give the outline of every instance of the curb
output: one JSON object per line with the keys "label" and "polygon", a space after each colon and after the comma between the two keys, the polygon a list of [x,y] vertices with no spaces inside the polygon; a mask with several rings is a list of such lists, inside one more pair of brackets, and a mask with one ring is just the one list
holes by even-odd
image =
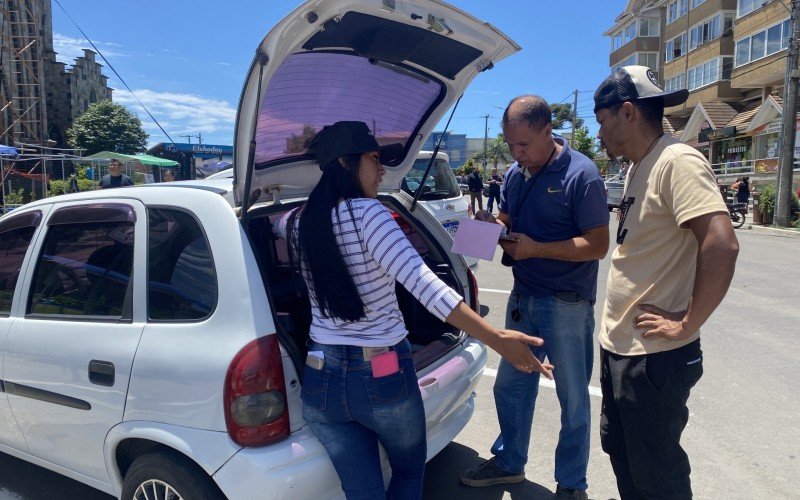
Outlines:
{"label": "curb", "polygon": [[800,237],[800,231],[792,229],[778,228],[774,227],[750,224],[747,224],[740,229],[752,230],[754,232],[770,234],[778,236],[791,237]]}

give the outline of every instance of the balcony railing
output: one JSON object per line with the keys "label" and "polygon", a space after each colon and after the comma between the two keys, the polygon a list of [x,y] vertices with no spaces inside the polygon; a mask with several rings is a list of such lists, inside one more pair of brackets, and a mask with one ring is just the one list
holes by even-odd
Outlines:
{"label": "balcony railing", "polygon": [[[721,163],[711,164],[712,169],[716,176],[721,176],[744,175],[748,174],[757,175],[765,175],[776,174],[778,169],[778,158],[764,158],[760,159],[741,161],[733,161]],[[795,160],[793,168],[793,172],[800,172],[800,160]]]}

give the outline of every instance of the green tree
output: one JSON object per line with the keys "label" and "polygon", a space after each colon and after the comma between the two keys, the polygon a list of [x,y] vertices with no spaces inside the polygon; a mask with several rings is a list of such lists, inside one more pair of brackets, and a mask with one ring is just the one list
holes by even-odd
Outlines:
{"label": "green tree", "polygon": [[[494,138],[489,140],[487,144],[486,153],[487,164],[491,164],[496,169],[499,163],[509,163],[512,159],[508,145],[504,139],[504,135],[501,133]],[[472,156],[474,163],[482,166],[484,157],[484,152],[482,149]]]}
{"label": "green tree", "polygon": [[463,176],[467,175],[472,172],[475,165],[475,161],[470,157],[462,166],[454,170],[455,175],[459,176]]}
{"label": "green tree", "polygon": [[597,151],[594,138],[589,135],[588,127],[582,126],[576,129],[574,141],[574,148],[591,159],[594,159]]}
{"label": "green tree", "polygon": [[303,153],[307,150],[309,141],[316,135],[317,131],[312,125],[304,124],[301,134],[292,134],[290,138],[287,141],[286,153]]}
{"label": "green tree", "polygon": [[[550,104],[552,115],[552,128],[555,130],[562,130],[566,128],[565,123],[569,123],[571,128],[572,122],[572,104],[566,103],[559,103],[557,104]],[[584,123],[583,119],[577,117],[575,121],[575,128],[577,129],[583,127]]]}
{"label": "green tree", "polygon": [[88,109],[76,119],[73,125],[67,132],[68,143],[74,148],[80,148],[85,150],[85,154],[89,155],[102,151],[109,151],[126,154],[132,154],[146,151],[148,135],[142,127],[141,120],[123,106],[113,103],[109,100],[104,100],[90,105]]}

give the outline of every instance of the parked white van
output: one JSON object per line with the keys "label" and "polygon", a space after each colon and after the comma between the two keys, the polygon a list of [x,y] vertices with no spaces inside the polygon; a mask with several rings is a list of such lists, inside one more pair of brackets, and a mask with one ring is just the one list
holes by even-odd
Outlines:
{"label": "parked white van", "polygon": [[[520,49],[498,30],[441,1],[309,0],[287,15],[259,44],[236,113],[234,180],[188,181],[70,194],[44,199],[23,206],[0,219],[0,450],[127,500],[142,498],[232,499],[275,498],[322,499],[343,497],[338,478],[326,453],[302,419],[300,392],[310,316],[307,291],[298,283],[287,258],[285,241],[273,237],[272,222],[304,201],[320,176],[319,167],[300,145],[309,133],[344,118],[374,124],[379,143],[404,143],[405,155],[387,166],[378,198],[389,209],[430,268],[477,310],[477,282],[462,258],[451,253],[451,235],[427,210],[408,211],[412,202],[399,186],[413,165],[422,141],[477,75]],[[485,346],[432,316],[401,287],[397,294],[408,328],[425,408],[429,458],[439,452],[464,428],[474,411],[474,391],[487,359]]]}
{"label": "parked white van", "polygon": [[[461,190],[456,177],[449,163],[449,156],[443,152],[438,152],[429,172],[424,185],[418,199],[418,204],[432,214],[453,237],[456,233],[460,221],[469,217],[468,208],[469,204]],[[405,176],[401,184],[401,189],[413,198],[433,155],[433,151],[420,151],[410,170]],[[471,257],[465,257],[467,263],[472,270],[476,272],[478,265],[478,259]]]}

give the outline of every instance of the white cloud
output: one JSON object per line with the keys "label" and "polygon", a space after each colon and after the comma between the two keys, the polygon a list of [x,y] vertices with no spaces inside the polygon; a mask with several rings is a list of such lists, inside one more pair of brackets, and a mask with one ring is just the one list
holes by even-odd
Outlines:
{"label": "white cloud", "polygon": [[[83,38],[75,38],[57,33],[53,33],[53,47],[57,54],[57,60],[70,65],[74,64],[74,59],[84,55],[83,49],[89,49],[94,50],[89,42]],[[95,40],[94,43],[98,48],[107,58],[120,57],[125,57],[128,55],[117,49],[121,46],[111,42],[100,42]],[[99,56],[98,57],[98,62],[102,62]]]}
{"label": "white cloud", "polygon": [[[202,133],[205,137],[216,141],[231,144],[236,112],[236,108],[227,101],[203,97],[197,95],[155,91],[147,89],[133,89],[136,95],[176,142],[183,142],[180,134],[193,134]],[[140,117],[145,129],[151,136],[151,140],[165,137],[161,131],[127,90],[121,89],[114,92],[113,101],[125,106]]]}

